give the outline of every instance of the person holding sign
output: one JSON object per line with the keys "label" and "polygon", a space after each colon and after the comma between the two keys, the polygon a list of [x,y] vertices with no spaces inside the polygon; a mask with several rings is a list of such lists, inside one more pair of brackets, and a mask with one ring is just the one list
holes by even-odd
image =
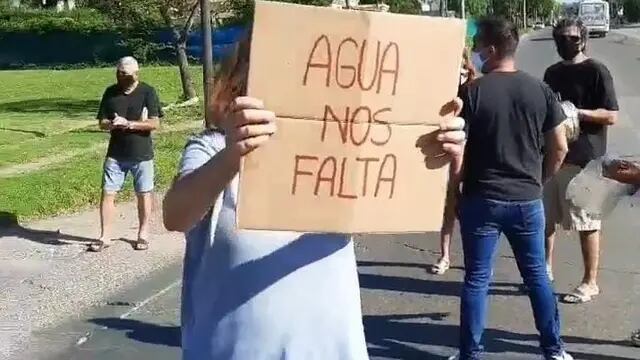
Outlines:
{"label": "person holding sign", "polygon": [[474,38],[474,65],[485,75],[466,88],[462,95],[464,105],[462,116],[467,122],[468,137],[465,150],[462,181],[462,193],[459,210],[465,265],[465,279],[461,298],[460,355],[461,360],[479,359],[482,348],[481,341],[486,321],[488,289],[494,257],[501,234],[505,234],[513,250],[521,275],[528,288],[536,326],[540,334],[540,344],[546,360],[569,360],[573,358],[565,351],[560,335],[560,322],[557,302],[552,285],[546,274],[545,267],[544,211],[542,201],[542,184],[560,168],[568,147],[562,124],[565,119],[562,109],[550,88],[541,81],[517,69],[514,57],[518,46],[519,36],[516,27],[506,20],[485,19],[477,23],[478,32]]}
{"label": "person holding sign", "polygon": [[[363,360],[368,358],[361,313],[358,277],[353,242],[347,234],[316,234],[275,231],[246,231],[237,229],[236,218],[238,175],[241,160],[248,154],[266,144],[276,131],[275,114],[265,108],[262,100],[240,95],[245,92],[248,60],[246,39],[237,54],[223,66],[218,79],[214,118],[205,131],[188,142],[183,154],[177,178],[166,195],[164,202],[164,224],[168,230],[185,232],[187,241],[184,265],[182,308],[182,345],[184,360],[260,360],[264,359],[345,360]],[[464,137],[464,120],[453,117],[442,125],[438,138],[445,152],[456,158],[461,156]]]}

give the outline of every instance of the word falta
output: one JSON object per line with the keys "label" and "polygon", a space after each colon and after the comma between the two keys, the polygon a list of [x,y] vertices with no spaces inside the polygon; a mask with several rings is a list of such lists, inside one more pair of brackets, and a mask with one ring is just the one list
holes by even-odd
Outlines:
{"label": "word falta", "polygon": [[[388,145],[392,137],[392,125],[384,118],[392,113],[392,107],[378,105],[374,108],[368,105],[350,106],[337,106],[326,103],[323,107],[320,141],[351,148],[358,151],[343,151],[344,156],[336,156],[324,154],[295,154],[293,158],[293,174],[291,182],[291,195],[297,195],[310,191],[316,196],[356,199],[363,197],[378,197],[393,198],[398,171],[398,161],[396,155],[390,152],[383,155],[378,151],[374,151],[377,155],[369,156],[365,153]],[[317,87],[334,88],[339,91],[387,93],[395,97],[399,78],[400,49],[397,43],[376,41],[375,46],[371,46],[366,38],[359,42],[350,36],[333,43],[327,35],[320,35],[313,44],[307,60],[302,81],[303,87]],[[310,79],[325,79],[320,83],[311,81]],[[331,136],[340,136],[337,141]]]}

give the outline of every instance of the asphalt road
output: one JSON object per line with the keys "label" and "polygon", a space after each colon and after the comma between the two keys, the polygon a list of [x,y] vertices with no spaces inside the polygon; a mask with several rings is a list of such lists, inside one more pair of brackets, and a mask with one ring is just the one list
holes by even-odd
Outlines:
{"label": "asphalt road", "polygon": [[[420,236],[370,236],[357,240],[365,326],[372,359],[442,359],[452,354],[457,343],[458,295],[463,275],[459,239],[454,239],[453,252],[454,269],[441,278],[427,275],[425,265],[434,261],[438,247],[437,233]],[[50,344],[48,352],[30,358],[76,360],[136,360],[143,359],[166,360],[179,358],[179,266],[175,265],[128,292],[110,300],[110,304],[61,327],[39,334],[37,344]],[[606,222],[600,283],[603,293],[594,302],[584,305],[562,305],[563,331],[569,349],[577,359],[594,360],[623,360],[640,359],[640,350],[626,345],[624,341],[632,330],[640,326],[640,309],[636,305],[640,295],[640,251],[638,209],[624,201]],[[511,252],[504,243],[496,265],[494,281],[491,288],[492,301],[490,319],[484,340],[488,359],[539,359],[534,326],[528,299],[518,291],[520,280]],[[610,131],[610,150],[619,154],[637,154],[640,150],[640,100],[640,46],[616,34],[612,34],[605,39],[593,39],[589,46],[589,53],[610,67],[615,80],[622,111],[621,122]],[[581,258],[576,235],[562,233],[557,245],[556,288],[559,293],[567,292],[575,286],[581,277]],[[518,57],[520,68],[541,77],[546,67],[558,60],[548,30],[544,30],[531,35],[522,42]],[[68,346],[63,355],[55,356],[52,349]]]}

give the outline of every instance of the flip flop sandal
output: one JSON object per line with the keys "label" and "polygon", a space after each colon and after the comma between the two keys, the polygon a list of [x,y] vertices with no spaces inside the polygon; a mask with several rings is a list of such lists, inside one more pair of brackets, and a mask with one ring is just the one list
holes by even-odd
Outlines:
{"label": "flip flop sandal", "polygon": [[638,330],[636,330],[631,336],[630,340],[632,345],[636,347],[640,347],[640,329]]}
{"label": "flip flop sandal", "polygon": [[139,238],[134,244],[134,249],[139,251],[143,251],[148,249],[149,248],[149,244],[146,240]]}
{"label": "flip flop sandal", "polygon": [[100,252],[105,249],[109,247],[109,245],[105,243],[105,242],[101,240],[98,240],[90,244],[89,245],[87,251],[92,252]]}
{"label": "flip flop sandal", "polygon": [[450,261],[446,260],[440,260],[440,261],[431,267],[430,270],[431,273],[437,275],[444,275],[446,272],[450,267]]}
{"label": "flip flop sandal", "polygon": [[564,302],[571,304],[583,304],[592,301],[594,297],[600,294],[599,288],[590,286],[580,285],[570,293],[564,297]]}

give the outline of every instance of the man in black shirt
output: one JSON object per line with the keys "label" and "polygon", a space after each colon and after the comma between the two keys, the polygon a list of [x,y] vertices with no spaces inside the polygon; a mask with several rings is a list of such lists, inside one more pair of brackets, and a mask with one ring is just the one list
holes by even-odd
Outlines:
{"label": "man in black shirt", "polygon": [[506,21],[490,19],[477,22],[478,30],[474,46],[474,63],[485,75],[468,86],[462,97],[464,103],[462,115],[468,125],[468,138],[465,151],[462,180],[463,188],[459,209],[465,267],[464,287],[461,298],[460,360],[478,359],[482,349],[480,343],[486,320],[487,296],[494,256],[500,235],[504,233],[509,241],[525,284],[532,290],[529,292],[536,326],[540,334],[540,344],[546,360],[571,360],[571,356],[565,352],[560,336],[560,323],[557,304],[552,285],[545,273],[544,216],[542,200],[542,183],[559,169],[567,150],[564,128],[560,125],[566,119],[558,102],[547,85],[531,76],[516,69],[514,57],[518,43],[518,32],[514,25]]}
{"label": "man in black shirt", "polygon": [[152,202],[152,192],[154,185],[154,170],[151,132],[159,127],[159,119],[162,115],[158,97],[153,87],[139,81],[138,77],[139,65],[133,57],[124,57],[118,63],[116,75],[117,83],[107,88],[102,98],[97,118],[101,129],[110,131],[111,136],[104,165],[103,191],[101,205],[101,238],[89,247],[93,251],[101,251],[110,239],[112,222],[115,211],[115,195],[120,191],[128,172],[132,174],[138,201],[139,229],[135,249],[144,251],[148,246],[148,231]]}
{"label": "man in black shirt", "polygon": [[548,68],[544,77],[545,82],[558,94],[562,101],[569,101],[577,107],[580,124],[580,133],[578,139],[569,146],[569,151],[562,169],[545,187],[545,209],[547,217],[547,272],[552,279],[552,261],[556,226],[562,224],[566,230],[575,230],[579,232],[584,261],[584,275],[580,285],[571,293],[564,298],[565,302],[580,303],[589,301],[600,292],[597,282],[601,221],[584,210],[574,205],[565,198],[568,184],[589,162],[605,154],[607,143],[607,128],[617,121],[618,106],[611,74],[604,64],[589,58],[584,53],[588,36],[588,29],[578,20],[566,19],[561,21],[554,27],[553,34],[559,55],[564,59]]}

